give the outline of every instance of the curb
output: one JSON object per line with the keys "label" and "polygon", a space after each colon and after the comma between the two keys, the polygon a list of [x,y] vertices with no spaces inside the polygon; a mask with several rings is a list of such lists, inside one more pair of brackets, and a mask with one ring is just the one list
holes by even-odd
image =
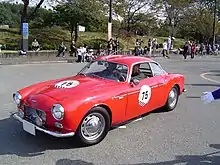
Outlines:
{"label": "curb", "polygon": [[[75,58],[73,59],[58,60],[50,61],[20,61],[20,62],[16,60],[14,61],[9,61],[7,62],[8,61],[4,62],[2,61],[1,60],[0,65],[15,65],[30,64],[42,64],[57,63],[77,63]],[[155,59],[161,59],[164,57],[160,56],[146,56],[144,57]]]}
{"label": "curb", "polygon": [[22,62],[15,62],[17,61],[13,62],[0,63],[0,65],[13,65],[28,64],[42,64],[57,63],[68,63],[68,61],[66,60],[64,61],[43,61],[29,62],[30,61]]}

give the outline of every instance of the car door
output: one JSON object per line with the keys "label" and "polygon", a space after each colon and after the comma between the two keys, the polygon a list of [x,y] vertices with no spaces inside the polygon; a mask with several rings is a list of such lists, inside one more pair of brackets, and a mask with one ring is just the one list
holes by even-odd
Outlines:
{"label": "car door", "polygon": [[138,79],[138,83],[131,83],[132,79],[131,77],[130,84],[127,97],[128,97],[128,102],[127,106],[126,115],[127,119],[130,119],[150,111],[154,108],[155,100],[157,100],[157,96],[158,92],[156,87],[158,82],[157,83],[157,78],[153,77],[153,73],[152,73],[150,65],[148,62],[143,62],[145,63],[140,63],[140,73],[145,75],[147,76],[141,77],[142,78]]}
{"label": "car door", "polygon": [[150,62],[150,65],[152,73],[153,74],[152,81],[155,81],[154,91],[156,96],[152,103],[152,108],[154,109],[162,107],[164,105],[167,98],[167,93],[168,93],[166,89],[166,84],[168,83],[168,79],[166,78],[167,74],[159,64],[155,62]]}

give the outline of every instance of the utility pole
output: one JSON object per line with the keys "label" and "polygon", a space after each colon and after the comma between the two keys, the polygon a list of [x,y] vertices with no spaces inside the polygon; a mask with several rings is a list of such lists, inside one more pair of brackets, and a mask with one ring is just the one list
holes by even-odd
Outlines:
{"label": "utility pole", "polygon": [[213,41],[212,42],[214,46],[215,42],[215,32],[216,22],[217,8],[217,0],[215,0],[214,3],[214,14],[213,27],[213,31],[212,38],[213,36]]}
{"label": "utility pole", "polygon": [[112,37],[112,0],[110,0],[109,5],[109,15],[108,28],[108,42]]}

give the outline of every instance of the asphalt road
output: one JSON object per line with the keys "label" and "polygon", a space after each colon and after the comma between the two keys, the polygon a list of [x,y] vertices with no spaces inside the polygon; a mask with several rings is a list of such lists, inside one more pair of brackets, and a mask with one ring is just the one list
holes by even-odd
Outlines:
{"label": "asphalt road", "polygon": [[[42,134],[36,137],[31,136],[23,131],[21,124],[10,117],[10,112],[15,111],[15,107],[12,101],[12,93],[22,87],[45,80],[71,75],[79,71],[83,64],[39,64],[6,66],[0,66],[0,164],[5,165],[34,165],[38,164],[53,165],[91,165],[95,164],[106,165],[124,164],[131,165],[166,165],[181,164],[193,165],[220,164],[220,116],[219,101],[209,105],[204,105],[200,100],[200,96],[203,91],[207,91],[215,89],[220,84],[210,81],[210,79],[220,81],[219,70],[220,58],[209,57],[197,58],[194,60],[184,60],[177,57],[173,59],[158,59],[167,71],[184,74],[186,79],[186,86],[187,92],[180,97],[179,104],[173,112],[163,113],[152,113],[148,115],[140,121],[131,123],[124,129],[113,129],[102,142],[94,146],[83,148],[79,148],[74,139],[58,139]],[[205,72],[211,72],[213,75],[205,74],[206,80],[199,76]]]}

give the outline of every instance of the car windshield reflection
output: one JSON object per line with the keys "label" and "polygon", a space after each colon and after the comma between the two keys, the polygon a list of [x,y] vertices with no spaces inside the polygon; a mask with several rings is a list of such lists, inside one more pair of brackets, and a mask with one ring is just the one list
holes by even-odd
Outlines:
{"label": "car windshield reflection", "polygon": [[98,78],[111,80],[119,82],[125,82],[127,78],[128,71],[128,67],[126,65],[122,64],[105,61],[92,61],[83,68],[78,74],[79,75],[87,76],[92,77]]}

